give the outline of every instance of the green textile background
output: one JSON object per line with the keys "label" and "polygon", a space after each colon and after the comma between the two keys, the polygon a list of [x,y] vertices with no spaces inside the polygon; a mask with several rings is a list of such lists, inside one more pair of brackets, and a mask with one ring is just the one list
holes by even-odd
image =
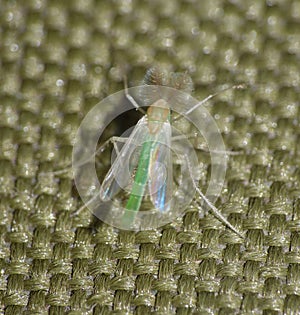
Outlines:
{"label": "green textile background", "polygon": [[[186,1],[162,0],[147,1],[129,0],[100,1],[92,0],[61,1],[40,0],[0,1],[0,287],[0,314],[261,314],[300,314],[300,116],[299,103],[300,81],[300,0],[232,0]],[[42,172],[62,169],[70,164],[73,144],[78,126],[88,110],[106,96],[123,88],[123,75],[127,76],[130,86],[137,85],[143,77],[146,69],[153,65],[163,66],[171,71],[188,71],[195,84],[194,97],[201,99],[228,83],[246,82],[248,86],[244,91],[230,91],[207,104],[222,132],[228,150],[243,151],[241,155],[230,157],[223,193],[216,204],[233,225],[246,234],[242,240],[210,214],[191,206],[185,216],[174,223],[156,230],[137,232],[120,231],[99,221],[87,210],[76,216],[71,215],[82,204],[69,174],[40,176]],[[203,170],[207,176],[209,164]]]}

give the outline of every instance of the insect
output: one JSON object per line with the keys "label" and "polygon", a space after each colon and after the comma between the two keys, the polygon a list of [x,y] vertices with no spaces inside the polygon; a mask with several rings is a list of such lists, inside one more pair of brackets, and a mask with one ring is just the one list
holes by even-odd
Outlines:
{"label": "insect", "polygon": [[[170,111],[166,101],[160,99],[150,106],[145,116],[140,119],[133,131],[105,178],[100,189],[100,198],[104,201],[110,199],[119,191],[120,186],[125,187],[132,178],[133,180],[130,194],[125,209],[133,211],[122,219],[131,222],[134,218],[134,213],[140,210],[147,184],[151,201],[155,208],[163,212],[170,210],[170,201],[172,194],[172,184],[173,180],[172,173],[172,161],[170,149],[171,145],[171,130],[169,121]],[[138,159],[134,159],[130,166],[130,172],[124,172],[122,166],[126,160],[131,159],[131,155],[135,153],[136,146],[133,144],[141,144],[141,147]],[[132,176],[134,169],[136,173]]]}
{"label": "insect", "polygon": [[[149,106],[146,113],[141,109],[135,100],[130,94],[126,93],[126,96],[136,109],[140,110],[145,114],[138,122],[132,132],[120,151],[116,148],[117,156],[102,183],[99,192],[100,199],[105,202],[113,199],[116,194],[123,189],[127,191],[129,195],[125,207],[125,213],[121,216],[122,226],[129,226],[134,223],[137,213],[141,212],[141,205],[147,193],[153,206],[158,213],[168,213],[174,205],[174,199],[172,202],[174,184],[173,183],[173,166],[171,149],[172,145],[172,116],[169,104],[172,100],[172,94],[168,94],[167,97],[156,97],[152,103],[152,96],[146,93],[142,96],[148,99]],[[147,72],[144,83],[148,85],[163,86],[169,85],[183,91],[190,92],[192,88],[192,82],[188,74],[174,73],[168,76],[156,68],[152,68]],[[192,187],[201,197],[217,217],[237,234],[241,235],[219,212],[217,208],[206,198],[197,185],[193,175],[194,169],[189,160],[189,158],[186,153],[182,158],[186,166],[186,173],[191,179]],[[190,114],[202,104],[215,95],[211,95],[203,101],[188,109],[186,113]],[[126,140],[117,139],[123,142]],[[186,189],[186,193],[191,187]]]}
{"label": "insect", "polygon": [[[240,84],[210,95],[200,102],[194,99],[190,102],[189,95],[192,89],[192,81],[186,73],[173,73],[168,75],[155,67],[147,71],[144,84],[140,87],[125,89],[125,95],[132,109],[132,105],[144,115],[138,122],[128,138],[122,138],[114,137],[108,140],[95,151],[96,145],[90,147],[85,158],[74,161],[74,155],[76,158],[76,146],[80,148],[85,147],[91,142],[97,141],[103,130],[99,131],[99,117],[103,117],[103,104],[99,103],[85,117],[79,128],[78,134],[82,134],[88,137],[75,143],[73,151],[73,164],[74,178],[77,189],[85,204],[73,213],[74,216],[87,207],[92,210],[100,204],[101,216],[100,217],[93,211],[96,216],[107,223],[125,229],[136,229],[135,223],[140,220],[146,222],[146,228],[157,227],[169,222],[179,215],[178,208],[184,209],[192,201],[195,191],[217,218],[237,234],[243,237],[239,231],[229,223],[213,204],[202,192],[197,184],[197,162],[193,155],[195,150],[187,140],[190,135],[178,135],[174,132],[174,126],[183,116],[174,116],[173,105],[188,105],[178,112],[193,118],[198,118],[197,110],[210,99],[228,89],[242,87]],[[90,165],[96,154],[103,151],[109,143],[113,143],[115,149],[116,157],[101,184],[93,185],[92,197],[86,196],[87,189],[81,189],[76,170],[80,170],[85,180],[97,176],[94,167],[85,169],[80,166]],[[179,158],[182,177],[176,182],[177,176],[173,176],[173,148]],[[116,195],[121,191],[127,191],[126,201],[121,200],[121,204],[114,205],[112,200],[117,200]],[[124,96],[123,92],[119,92],[109,97],[108,105],[113,104],[116,99],[120,102]],[[208,115],[200,121],[202,126],[201,132],[205,132]],[[148,108],[147,113],[139,106],[141,99]],[[142,206],[146,199],[151,205],[151,209],[146,209]],[[111,201],[112,205],[106,212],[102,203],[107,204]],[[228,153],[222,149],[219,153],[223,154],[224,160]],[[210,146],[211,160],[215,148]],[[117,146],[118,142],[124,144],[121,149]],[[91,133],[93,127],[98,132]],[[63,170],[54,172],[56,174],[64,172]],[[152,217],[157,221],[153,224]],[[211,178],[215,172],[211,171]],[[179,185],[182,189],[176,190]],[[106,218],[103,213],[109,214]],[[109,106],[110,110],[115,106]]]}

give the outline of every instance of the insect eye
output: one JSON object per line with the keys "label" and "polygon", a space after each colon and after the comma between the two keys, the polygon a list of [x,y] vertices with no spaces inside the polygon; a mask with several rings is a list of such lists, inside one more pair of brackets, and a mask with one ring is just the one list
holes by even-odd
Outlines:
{"label": "insect eye", "polygon": [[143,81],[144,84],[149,85],[157,85],[164,86],[168,85],[168,77],[167,73],[163,70],[159,69],[156,67],[152,67],[147,71]]}
{"label": "insect eye", "polygon": [[184,91],[185,92],[189,94],[190,93],[193,91],[193,82],[191,78],[188,74],[184,73],[172,73],[170,76],[170,86],[178,90]]}

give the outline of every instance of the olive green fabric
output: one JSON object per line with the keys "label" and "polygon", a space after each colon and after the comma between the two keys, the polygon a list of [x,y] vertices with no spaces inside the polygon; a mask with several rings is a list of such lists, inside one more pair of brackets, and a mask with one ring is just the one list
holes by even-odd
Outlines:
{"label": "olive green fabric", "polygon": [[[1,0],[0,5],[0,223],[0,314],[231,314],[300,314],[300,129],[299,125],[300,59],[300,0],[235,0],[183,1],[165,0],[143,1],[134,0],[98,1],[94,0],[58,1],[41,0],[17,1]],[[187,71],[195,82],[194,96],[200,99],[223,88],[224,84],[247,83],[245,90],[229,91],[206,104],[222,132],[227,149],[241,154],[230,156],[223,191],[216,205],[235,227],[246,235],[242,240],[211,214],[191,205],[184,217],[161,229],[137,232],[120,231],[99,221],[86,208],[77,215],[71,215],[82,205],[70,174],[48,174],[53,170],[59,170],[70,165],[73,145],[78,126],[88,110],[106,96],[123,88],[125,74],[130,86],[137,85],[151,65],[161,66],[171,71]],[[202,166],[205,177],[200,183],[204,191],[209,179],[209,158]]]}

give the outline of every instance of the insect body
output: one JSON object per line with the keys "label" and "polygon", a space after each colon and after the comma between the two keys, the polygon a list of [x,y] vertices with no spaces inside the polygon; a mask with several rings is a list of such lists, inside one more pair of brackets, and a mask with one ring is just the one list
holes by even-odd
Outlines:
{"label": "insect body", "polygon": [[[211,196],[218,196],[220,186],[210,183],[221,182],[225,175],[226,161],[227,154],[220,134],[217,125],[202,104],[219,93],[212,94],[200,102],[190,96],[191,79],[185,74],[173,74],[167,77],[159,71],[151,69],[147,74],[144,86],[130,88],[130,94],[125,90],[126,97],[135,108],[143,112],[141,106],[149,106],[146,114],[139,120],[129,137],[125,139],[114,137],[103,144],[96,152],[100,151],[109,143],[121,142],[124,146],[120,149],[115,145],[116,158],[101,185],[96,183],[96,174],[91,163],[85,163],[79,162],[77,168],[73,158],[75,180],[79,193],[86,202],[76,213],[80,212],[86,205],[92,210],[102,202],[113,201],[116,194],[122,190],[127,191],[129,195],[123,208],[123,200],[117,198],[111,210],[107,212],[100,208],[98,217],[108,223],[123,229],[141,229],[157,227],[170,222],[181,214],[193,199],[195,191],[217,217],[237,234],[241,235],[218,211],[206,196],[199,190],[197,177],[198,161],[194,148],[188,140],[188,136],[180,133],[171,123],[171,111],[176,111],[182,115],[172,119],[172,123],[184,116],[193,123],[206,140],[210,149],[211,159],[211,180],[206,193]],[[103,106],[121,101],[120,96],[125,95],[120,91],[104,100],[93,108],[87,115],[79,128],[78,135],[84,135],[88,134],[91,139],[99,140],[99,132],[97,128],[91,129],[98,124],[97,117],[103,115]],[[80,184],[80,175],[84,169],[91,172],[91,182],[96,192],[92,198],[86,199],[86,188]],[[89,149],[85,146],[90,143],[79,136],[73,151],[75,157],[82,147],[95,156],[94,140],[90,144]],[[172,152],[176,153],[181,175],[173,178]],[[152,210],[141,206],[147,195],[152,203]],[[140,99],[139,104],[135,100]]]}
{"label": "insect body", "polygon": [[[121,187],[125,188],[132,179],[132,173],[136,167],[129,198],[125,208],[132,211],[139,211],[147,186],[151,201],[155,208],[163,212],[168,211],[171,204],[170,200],[172,195],[172,161],[170,148],[171,144],[170,110],[166,101],[162,99],[160,99],[149,107],[145,116],[138,122],[131,135],[122,149],[105,178],[100,189],[100,198],[105,201],[111,198],[118,192]],[[123,169],[126,160],[132,160],[129,171]],[[130,155],[137,154],[136,147],[141,146],[138,159],[135,159]]]}

